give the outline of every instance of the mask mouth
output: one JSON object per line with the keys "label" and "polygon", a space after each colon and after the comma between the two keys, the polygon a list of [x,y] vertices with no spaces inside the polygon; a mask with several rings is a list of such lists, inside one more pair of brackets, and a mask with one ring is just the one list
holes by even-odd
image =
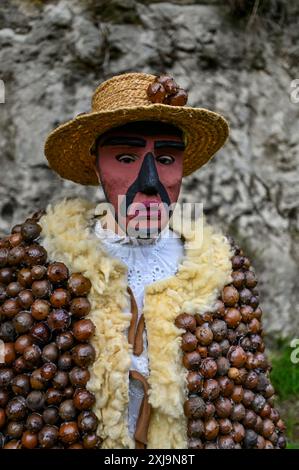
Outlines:
{"label": "mask mouth", "polygon": [[146,213],[141,213],[137,211],[137,213],[133,216],[135,217],[139,220],[137,221],[146,221],[144,220],[150,221],[162,220],[162,215],[161,211],[158,211],[153,214],[151,213],[144,214]]}
{"label": "mask mouth", "polygon": [[152,220],[161,219],[162,217],[162,213],[161,204],[164,204],[159,201],[146,201],[144,202],[141,201],[134,203],[129,207],[127,215],[130,216],[138,217],[138,220]]}
{"label": "mask mouth", "polygon": [[146,209],[157,210],[157,207],[159,203],[160,205],[160,201],[152,200],[147,200],[141,203],[145,206]]}

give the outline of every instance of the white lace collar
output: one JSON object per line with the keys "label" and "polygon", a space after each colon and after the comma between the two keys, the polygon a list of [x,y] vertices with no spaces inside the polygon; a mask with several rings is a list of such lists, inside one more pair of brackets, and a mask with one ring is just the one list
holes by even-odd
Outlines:
{"label": "white lace collar", "polygon": [[123,261],[128,267],[128,282],[133,291],[136,296],[137,303],[142,302],[143,292],[144,285],[150,284],[160,279],[171,276],[176,272],[179,261],[183,256],[184,252],[184,244],[181,238],[167,225],[155,239],[146,240],[147,244],[142,242],[145,240],[120,236],[111,230],[104,229],[101,223],[101,219],[97,218],[93,225],[93,230],[97,238],[101,239],[104,250],[113,256]]}
{"label": "white lace collar", "polygon": [[169,223],[157,236],[150,238],[146,239],[131,237],[127,235],[120,235],[116,233],[111,229],[103,228],[100,217],[95,221],[94,230],[96,235],[106,244],[115,244],[122,245],[139,246],[154,245],[159,244],[164,241],[171,237],[169,226]]}

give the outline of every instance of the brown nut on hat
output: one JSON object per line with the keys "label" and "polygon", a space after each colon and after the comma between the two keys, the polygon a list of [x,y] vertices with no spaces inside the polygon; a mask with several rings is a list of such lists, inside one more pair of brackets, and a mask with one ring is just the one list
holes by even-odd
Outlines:
{"label": "brown nut on hat", "polygon": [[78,115],[72,120],[60,126],[50,133],[45,144],[45,154],[51,168],[63,178],[85,185],[98,185],[99,181],[94,168],[95,157],[92,153],[92,148],[98,136],[111,129],[135,121],[159,121],[171,124],[181,129],[184,136],[185,146],[183,166],[183,176],[189,175],[206,163],[224,144],[229,133],[228,122],[219,114],[203,108],[196,108],[185,106],[187,99],[187,92],[179,87],[173,79],[166,75],[156,76],[143,73],[127,73],[115,76],[101,84],[95,91],[92,98],[92,108],[90,112]]}

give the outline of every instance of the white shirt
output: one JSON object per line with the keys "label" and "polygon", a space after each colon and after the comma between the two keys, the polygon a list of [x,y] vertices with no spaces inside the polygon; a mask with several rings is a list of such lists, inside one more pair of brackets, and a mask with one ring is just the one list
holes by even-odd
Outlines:
{"label": "white shirt", "polygon": [[[143,312],[144,292],[145,286],[154,282],[171,276],[175,274],[179,263],[184,253],[183,243],[180,237],[173,237],[173,233],[167,225],[156,238],[148,239],[139,239],[117,234],[111,230],[103,228],[99,219],[95,223],[94,231],[97,237],[101,239],[105,250],[114,257],[119,259],[127,265],[128,269],[128,284],[132,290],[138,307],[138,320]],[[129,391],[128,424],[129,435],[133,438],[143,396],[143,389],[139,381],[130,378]],[[146,325],[143,335],[143,351],[140,356],[132,354],[130,370],[136,370],[146,378],[149,373],[149,369],[147,348]]]}

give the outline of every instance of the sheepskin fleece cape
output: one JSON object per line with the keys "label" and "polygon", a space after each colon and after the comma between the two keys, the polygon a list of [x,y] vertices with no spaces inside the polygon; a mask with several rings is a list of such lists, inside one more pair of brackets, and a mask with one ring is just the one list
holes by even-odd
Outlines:
{"label": "sheepskin fleece cape", "polygon": [[[127,419],[130,358],[132,347],[128,342],[127,334],[132,314],[123,312],[130,309],[130,299],[127,289],[127,268],[125,264],[105,252],[101,242],[94,234],[92,229],[95,215],[95,205],[85,200],[79,199],[64,200],[53,206],[48,206],[46,213],[39,221],[42,227],[41,244],[47,249],[49,260],[65,262],[71,272],[81,272],[91,280],[92,286],[89,298],[92,307],[89,316],[96,326],[96,331],[92,341],[96,351],[96,360],[90,369],[91,375],[87,388],[95,394],[96,402],[94,410],[99,419],[98,434],[103,440],[102,448],[134,448],[135,444],[128,434]],[[149,402],[153,406],[148,435],[148,448],[180,449],[187,448],[187,421],[182,407],[187,396],[187,369],[182,365],[181,335],[185,332],[174,325],[175,318],[181,313],[195,314],[213,310],[213,306],[222,288],[231,281],[231,249],[227,238],[202,220],[201,236],[197,237],[196,228],[184,229],[177,227],[173,217],[169,227],[181,236],[184,243],[184,255],[175,275],[148,285],[145,290],[144,308],[143,312],[147,331],[150,369],[149,384]]]}

